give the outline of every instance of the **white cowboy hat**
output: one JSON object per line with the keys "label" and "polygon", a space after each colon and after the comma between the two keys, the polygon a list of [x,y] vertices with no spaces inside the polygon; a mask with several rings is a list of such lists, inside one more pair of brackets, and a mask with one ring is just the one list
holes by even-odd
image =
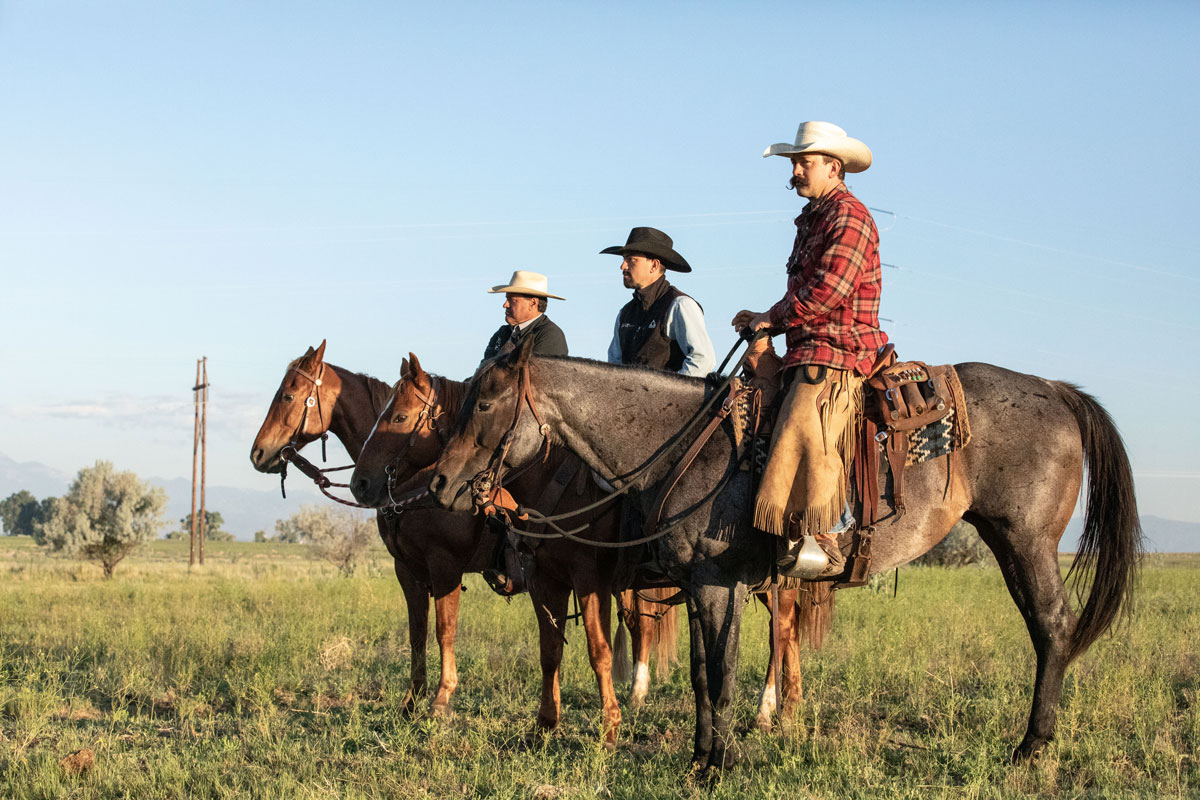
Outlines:
{"label": "white cowboy hat", "polygon": [[794,143],[779,143],[769,146],[763,153],[764,157],[775,155],[788,156],[804,153],[818,153],[834,156],[841,160],[846,172],[855,173],[864,171],[872,165],[872,155],[870,149],[862,142],[847,135],[843,129],[831,123],[818,121],[801,122]]}
{"label": "white cowboy hat", "polygon": [[498,285],[488,289],[489,293],[510,293],[550,298],[561,300],[565,300],[565,298],[548,293],[548,282],[546,276],[530,271],[518,270],[513,273],[508,285]]}

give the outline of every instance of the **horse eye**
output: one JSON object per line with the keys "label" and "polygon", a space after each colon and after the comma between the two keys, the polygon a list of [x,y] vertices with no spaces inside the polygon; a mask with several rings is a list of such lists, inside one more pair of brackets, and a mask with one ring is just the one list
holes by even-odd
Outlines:
{"label": "horse eye", "polygon": [[285,402],[291,402],[294,400],[294,396],[290,394],[284,394],[281,399]]}
{"label": "horse eye", "polygon": [[393,419],[393,423],[400,423],[406,421],[408,415],[404,414],[398,414]]}
{"label": "horse eye", "polygon": [[485,412],[491,409],[493,403],[487,402],[479,402],[477,406],[477,411]]}

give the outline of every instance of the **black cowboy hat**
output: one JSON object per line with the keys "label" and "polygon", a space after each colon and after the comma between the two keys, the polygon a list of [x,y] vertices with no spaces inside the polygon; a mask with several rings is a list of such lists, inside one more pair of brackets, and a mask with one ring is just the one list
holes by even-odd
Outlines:
{"label": "black cowboy hat", "polygon": [[603,249],[600,254],[641,254],[658,259],[666,269],[682,272],[692,272],[691,267],[683,257],[673,249],[673,240],[665,233],[657,229],[649,227],[636,227],[631,230],[625,246],[614,246]]}

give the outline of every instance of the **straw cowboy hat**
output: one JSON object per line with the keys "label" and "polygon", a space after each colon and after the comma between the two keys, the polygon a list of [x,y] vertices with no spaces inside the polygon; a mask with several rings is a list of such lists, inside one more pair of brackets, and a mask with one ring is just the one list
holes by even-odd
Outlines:
{"label": "straw cowboy hat", "polygon": [[548,282],[546,276],[532,271],[518,270],[513,273],[508,285],[497,285],[488,290],[489,293],[509,293],[565,300],[565,298],[548,293]]}
{"label": "straw cowboy hat", "polygon": [[790,156],[805,153],[814,153],[832,155],[842,161],[845,171],[851,173],[863,172],[872,165],[872,155],[870,149],[862,142],[847,135],[843,129],[831,123],[818,121],[801,122],[794,143],[779,143],[769,146],[763,153],[764,157],[775,155]]}
{"label": "straw cowboy hat", "polygon": [[608,247],[599,252],[603,254],[618,254],[624,256],[631,253],[651,256],[659,260],[666,269],[682,272],[692,272],[691,268],[687,261],[673,249],[673,241],[670,236],[659,230],[649,227],[635,227],[631,231],[625,245]]}

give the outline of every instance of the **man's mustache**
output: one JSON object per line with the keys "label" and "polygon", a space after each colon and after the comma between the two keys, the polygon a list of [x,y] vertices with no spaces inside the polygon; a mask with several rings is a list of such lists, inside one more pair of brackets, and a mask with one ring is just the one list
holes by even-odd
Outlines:
{"label": "man's mustache", "polygon": [[789,180],[787,186],[788,190],[798,190],[802,183],[802,182],[798,176],[792,176]]}

